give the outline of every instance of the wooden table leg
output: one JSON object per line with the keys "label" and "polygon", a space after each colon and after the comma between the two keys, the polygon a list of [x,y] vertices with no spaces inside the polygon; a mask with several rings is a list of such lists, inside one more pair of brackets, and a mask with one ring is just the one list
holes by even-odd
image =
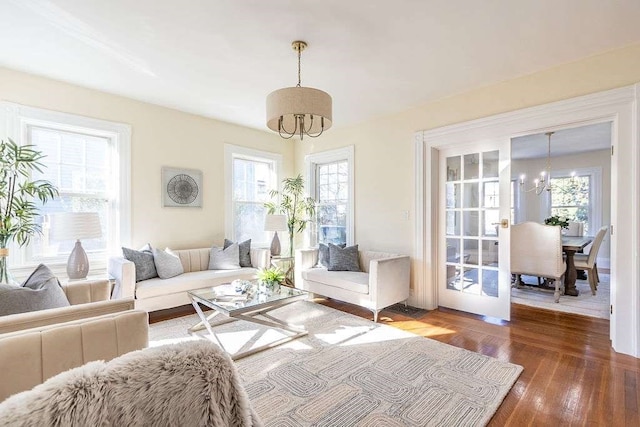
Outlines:
{"label": "wooden table leg", "polygon": [[566,249],[565,251],[566,255],[566,261],[567,267],[566,269],[564,282],[565,288],[564,294],[571,296],[579,296],[579,291],[576,287],[577,271],[574,262],[574,257],[575,251]]}

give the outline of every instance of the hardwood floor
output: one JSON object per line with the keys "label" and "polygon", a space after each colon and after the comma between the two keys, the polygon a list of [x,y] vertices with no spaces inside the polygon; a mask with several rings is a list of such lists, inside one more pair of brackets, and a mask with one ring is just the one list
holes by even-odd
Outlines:
{"label": "hardwood floor", "polygon": [[[512,304],[512,322],[504,322],[443,308],[428,312],[417,319],[386,311],[380,314],[380,322],[426,337],[523,366],[524,370],[491,421],[489,426],[640,426],[640,395],[638,391],[640,384],[640,359],[615,353],[610,347],[609,334],[609,321],[578,315],[561,313]],[[316,300],[320,303],[365,318],[372,319],[372,313],[359,307],[332,300]],[[194,310],[187,306],[182,312],[152,313],[150,321],[155,322]]]}

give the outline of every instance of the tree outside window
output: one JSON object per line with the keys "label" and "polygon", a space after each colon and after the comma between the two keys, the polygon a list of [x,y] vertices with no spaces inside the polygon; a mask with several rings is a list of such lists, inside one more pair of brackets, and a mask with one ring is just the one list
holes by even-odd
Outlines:
{"label": "tree outside window", "polygon": [[588,235],[591,219],[591,178],[588,174],[583,176],[551,178],[551,184],[552,188],[551,195],[551,215],[556,215],[566,218],[570,221],[580,222],[584,223],[584,232]]}

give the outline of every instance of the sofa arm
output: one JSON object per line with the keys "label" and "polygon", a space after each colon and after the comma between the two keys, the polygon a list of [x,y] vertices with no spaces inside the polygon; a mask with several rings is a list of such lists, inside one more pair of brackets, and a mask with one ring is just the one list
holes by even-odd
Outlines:
{"label": "sofa arm", "polygon": [[95,360],[109,360],[128,352],[148,347],[148,314],[142,310],[128,310],[128,311],[33,329],[0,335],[0,365],[3,371],[2,381],[0,381],[0,402],[15,393],[30,389],[59,373]]}
{"label": "sofa arm", "polygon": [[94,317],[102,315],[116,313],[134,309],[134,300],[130,299],[115,300],[103,301],[85,304],[81,304],[58,308],[35,311],[4,316],[0,316],[0,334],[29,329],[39,328],[61,323]]}
{"label": "sofa arm", "polygon": [[110,276],[114,278],[116,282],[111,297],[112,299],[125,298],[135,298],[135,293],[136,275],[135,266],[133,262],[127,260],[122,257],[110,257],[108,265],[108,272]]}
{"label": "sofa arm", "polygon": [[370,293],[376,309],[381,309],[398,302],[406,300],[410,294],[410,256],[398,256],[393,257],[370,260],[369,281]]}
{"label": "sofa arm", "polygon": [[261,269],[268,268],[270,265],[270,250],[263,248],[250,248],[250,254],[251,262],[253,267]]}
{"label": "sofa arm", "polygon": [[312,268],[317,264],[318,260],[318,248],[311,248],[309,249],[299,249],[295,251],[294,277],[298,287],[302,287],[303,282],[302,275],[302,271],[307,269]]}
{"label": "sofa arm", "polygon": [[71,305],[83,304],[100,301],[105,301],[110,299],[111,291],[111,286],[109,280],[104,279],[100,280],[70,281],[61,285]]}

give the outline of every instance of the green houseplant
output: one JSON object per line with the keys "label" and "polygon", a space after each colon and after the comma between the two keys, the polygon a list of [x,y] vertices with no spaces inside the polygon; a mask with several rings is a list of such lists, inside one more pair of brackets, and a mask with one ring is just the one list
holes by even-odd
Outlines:
{"label": "green houseplant", "polygon": [[554,216],[549,217],[544,220],[545,225],[559,226],[564,229],[568,229],[569,224],[569,220],[567,218],[563,218],[557,215],[552,215]]}
{"label": "green houseplant", "polygon": [[257,277],[260,282],[270,285],[279,284],[285,281],[285,274],[280,268],[276,267],[270,267],[270,268],[258,270]]}
{"label": "green houseplant", "polygon": [[36,198],[43,204],[58,195],[58,189],[51,183],[44,180],[31,180],[32,171],[42,172],[43,164],[41,160],[46,156],[31,145],[20,146],[10,139],[6,141],[0,141],[0,283],[12,283],[7,267],[8,245],[14,240],[20,247],[28,244],[33,236],[41,232],[41,228],[37,221],[39,209],[35,202]]}
{"label": "green houseplant", "polygon": [[280,200],[277,202],[268,202],[264,204],[269,214],[281,213],[287,216],[287,226],[289,233],[289,245],[290,257],[293,257],[294,251],[294,234],[304,231],[307,225],[312,219],[315,214],[316,203],[314,199],[310,197],[305,197],[304,190],[304,180],[301,174],[293,178],[285,178],[283,181],[283,187],[282,191],[272,190],[269,193],[272,199]]}

